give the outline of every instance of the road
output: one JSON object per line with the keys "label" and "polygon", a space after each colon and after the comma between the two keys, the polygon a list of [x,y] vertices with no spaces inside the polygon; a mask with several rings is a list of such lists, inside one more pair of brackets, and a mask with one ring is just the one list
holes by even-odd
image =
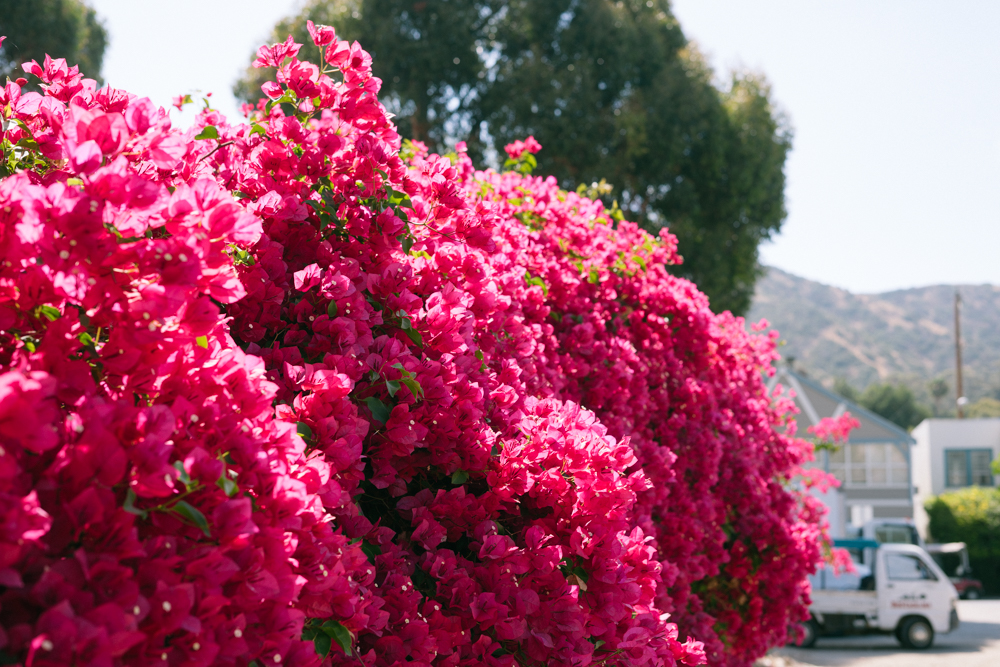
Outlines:
{"label": "road", "polygon": [[960,620],[960,629],[946,635],[938,635],[931,649],[920,651],[902,649],[892,636],[872,636],[841,638],[820,638],[812,649],[786,648],[774,650],[773,656],[788,658],[804,666],[812,665],[822,667],[1000,667],[1000,600],[959,601],[958,611]]}

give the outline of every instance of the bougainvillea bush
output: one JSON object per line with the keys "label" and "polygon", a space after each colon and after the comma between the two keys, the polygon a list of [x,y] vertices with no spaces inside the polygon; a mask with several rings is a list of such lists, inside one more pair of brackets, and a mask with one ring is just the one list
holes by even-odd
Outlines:
{"label": "bougainvillea bush", "polygon": [[763,379],[775,357],[774,334],[746,333],[741,319],[713,313],[694,285],[668,275],[664,265],[679,261],[669,232],[655,239],[597,201],[528,174],[539,146],[532,138],[509,146],[506,172],[476,171],[462,149],[442,157],[401,139],[378,99],[369,55],[324,27],[309,26],[326,59],[321,66],[299,60],[293,41],[260,48],[258,64],[278,71],[244,124],[232,124],[207,106],[192,129],[178,130],[152,102],[84,79],[61,59],[24,65],[44,94],[22,92],[23,80],[8,82],[0,96],[4,121],[0,224],[0,658],[29,665],[606,665],[745,664],[785,639],[789,624],[805,615],[808,574],[821,557],[823,512],[797,482],[811,446],[787,433],[789,401],[769,397]]}

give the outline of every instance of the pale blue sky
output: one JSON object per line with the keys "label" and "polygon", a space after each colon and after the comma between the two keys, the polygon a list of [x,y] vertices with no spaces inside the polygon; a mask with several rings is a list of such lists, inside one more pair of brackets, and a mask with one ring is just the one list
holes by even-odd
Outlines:
{"label": "pale blue sky", "polygon": [[[721,75],[734,66],[761,70],[772,84],[775,98],[795,129],[794,149],[787,163],[789,216],[781,234],[761,250],[764,261],[797,274],[862,293],[931,284],[1000,282],[1000,2],[890,0],[675,0],[674,9],[686,34],[696,40]],[[238,113],[230,86],[276,21],[301,5],[297,0],[91,0],[112,33],[103,73],[108,82],[168,106],[171,95],[199,90],[214,92],[215,105],[230,116]]]}

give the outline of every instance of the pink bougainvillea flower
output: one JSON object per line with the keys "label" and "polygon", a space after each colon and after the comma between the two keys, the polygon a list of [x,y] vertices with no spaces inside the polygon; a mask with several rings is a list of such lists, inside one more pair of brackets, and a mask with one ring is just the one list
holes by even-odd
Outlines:
{"label": "pink bougainvillea flower", "polygon": [[262,90],[267,97],[273,100],[280,98],[284,93],[283,89],[277,82],[269,81],[260,86]]}
{"label": "pink bougainvillea flower", "polygon": [[321,47],[334,43],[336,39],[335,29],[331,26],[319,25],[314,24],[311,20],[307,20],[307,29],[315,45]]}
{"label": "pink bougainvillea flower", "polygon": [[[4,86],[5,141],[30,147],[31,156],[0,186],[0,650],[24,664],[174,665],[488,665],[750,665],[807,613],[808,575],[822,559],[824,512],[804,488],[828,483],[824,473],[806,467],[813,447],[789,433],[791,402],[766,390],[765,379],[777,357],[774,332],[748,331],[739,317],[713,313],[697,287],[666,270],[678,260],[676,239],[665,229],[656,238],[579,193],[561,191],[555,179],[475,169],[462,143],[450,159],[403,141],[381,103],[369,53],[310,22],[310,37],[325,51],[326,69],[299,59],[295,41],[260,47],[255,66],[278,68],[262,91],[273,101],[289,91],[299,98],[295,116],[266,99],[245,108],[251,125],[233,125],[211,108],[199,113],[192,128],[180,131],[148,100],[96,85],[60,59],[24,65],[41,82],[42,94]],[[523,161],[542,147],[531,137],[506,146],[511,159]],[[851,425],[843,419],[822,431],[841,438]]]}
{"label": "pink bougainvillea flower", "polygon": [[286,58],[294,58],[297,54],[302,45],[296,43],[290,34],[285,42],[274,44],[270,46],[262,45],[257,52],[257,57],[252,64],[255,68],[268,67],[280,67]]}

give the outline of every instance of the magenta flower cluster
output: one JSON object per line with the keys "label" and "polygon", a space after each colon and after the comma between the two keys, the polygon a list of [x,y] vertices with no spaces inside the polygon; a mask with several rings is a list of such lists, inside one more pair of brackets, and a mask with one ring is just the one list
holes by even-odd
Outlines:
{"label": "magenta flower cluster", "polygon": [[[325,52],[322,66],[299,60],[293,40],[259,49],[257,64],[278,69],[246,124],[232,125],[207,105],[192,129],[180,131],[149,100],[97,85],[60,59],[24,65],[42,83],[43,95],[9,82],[0,94],[4,124],[0,224],[0,656],[27,665],[367,665],[745,665],[784,638],[809,601],[806,577],[821,559],[823,512],[798,482],[812,446],[794,438],[787,400],[767,395],[763,380],[776,356],[773,334],[746,333],[741,319],[712,313],[695,286],[665,271],[678,258],[669,232],[654,238],[597,201],[560,190],[553,179],[475,170],[462,147],[446,158],[400,138],[378,98],[369,54],[310,23],[312,39]],[[508,151],[517,160],[541,149],[531,137]]]}

